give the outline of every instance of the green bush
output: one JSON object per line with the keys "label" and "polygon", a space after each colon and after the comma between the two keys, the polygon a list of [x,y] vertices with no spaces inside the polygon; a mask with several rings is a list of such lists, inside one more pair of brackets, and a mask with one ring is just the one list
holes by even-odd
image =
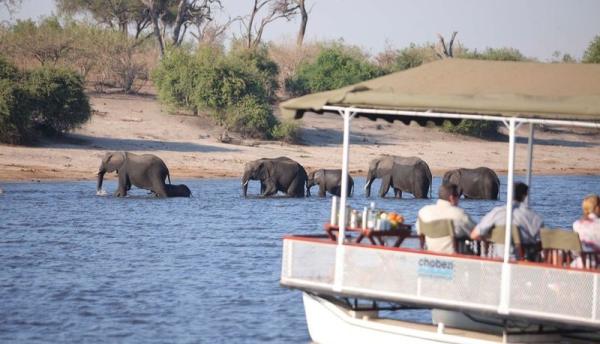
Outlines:
{"label": "green bush", "polygon": [[17,81],[20,77],[19,71],[18,70],[15,66],[10,63],[2,56],[0,56],[0,79],[7,79],[13,81]]}
{"label": "green bush", "polygon": [[196,111],[192,98],[195,88],[196,80],[201,72],[198,67],[193,55],[189,52],[183,49],[173,49],[167,51],[160,63],[152,72],[152,79],[158,91],[158,97],[160,101],[171,107],[182,107],[189,110]]}
{"label": "green bush", "polygon": [[258,50],[235,50],[226,55],[209,47],[204,47],[193,53],[180,49],[176,49],[167,53],[152,75],[159,94],[159,99],[171,106],[182,107],[195,112],[206,109],[214,119],[232,131],[239,132],[244,136],[266,138],[271,138],[271,130],[278,122],[271,110],[270,101],[274,100],[277,83],[278,67],[266,56],[266,51]]}
{"label": "green bush", "polygon": [[456,126],[449,121],[445,121],[442,128],[445,131],[459,134],[479,137],[483,138],[487,138],[494,137],[498,135],[497,131],[499,126],[499,122],[492,121],[470,120],[462,119]]}
{"label": "green bush", "polygon": [[513,48],[487,48],[483,53],[476,51],[478,50],[470,51],[466,50],[465,52],[461,53],[458,57],[462,58],[473,59],[485,60],[504,61],[525,61],[529,60],[518,50]]}
{"label": "green bush", "polygon": [[582,61],[585,63],[600,63],[600,35],[599,35],[594,37],[594,38],[590,43],[588,47],[584,53]]}
{"label": "green bush", "polygon": [[296,96],[314,92],[330,90],[367,80],[382,75],[383,71],[371,63],[364,57],[357,56],[355,53],[349,52],[338,46],[324,49],[319,55],[314,63],[304,64],[300,66],[296,75],[285,82],[287,92],[292,95]]}
{"label": "green bush", "polygon": [[279,69],[278,65],[268,57],[268,50],[264,47],[261,48],[251,49],[235,49],[230,55],[229,59],[230,63],[242,66],[248,74],[258,79],[261,83],[268,101],[270,102],[274,102],[276,97],[276,93],[279,87],[278,81]]}
{"label": "green bush", "polygon": [[33,106],[31,107],[32,115],[32,119],[35,126],[46,133],[53,134],[73,129],[86,122],[91,117],[91,110],[88,99],[84,91],[84,84],[80,75],[72,71],[61,69],[42,67],[29,73],[25,81],[24,87]]}
{"label": "green bush", "polygon": [[270,105],[261,100],[251,96],[245,96],[226,110],[227,114],[226,121],[227,128],[233,131],[241,133],[244,137],[263,138],[272,138],[271,131],[278,123],[272,112]]}
{"label": "green bush", "polygon": [[293,120],[287,120],[289,121],[284,121],[274,126],[271,132],[271,136],[275,139],[283,141],[289,143],[296,143],[299,138],[299,126],[297,122]]}
{"label": "green bush", "polygon": [[26,142],[32,138],[29,136],[30,122],[30,113],[28,96],[20,86],[14,82],[8,79],[4,79],[0,78],[0,142],[14,144],[18,144]]}

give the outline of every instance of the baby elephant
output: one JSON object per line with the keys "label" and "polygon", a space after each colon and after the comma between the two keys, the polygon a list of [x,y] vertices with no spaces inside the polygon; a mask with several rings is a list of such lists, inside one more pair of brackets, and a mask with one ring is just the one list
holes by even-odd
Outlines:
{"label": "baby elephant", "polygon": [[[307,193],[309,192],[311,187],[315,185],[319,185],[319,197],[325,197],[327,192],[338,197],[341,196],[341,189],[342,173],[340,169],[320,169],[309,173],[306,185]],[[347,188],[348,196],[352,195],[354,184],[352,177],[348,174],[348,183]]]}
{"label": "baby elephant", "polygon": [[167,197],[189,197],[191,196],[191,192],[189,188],[184,184],[180,184],[176,185],[172,184],[166,184],[166,189]]}

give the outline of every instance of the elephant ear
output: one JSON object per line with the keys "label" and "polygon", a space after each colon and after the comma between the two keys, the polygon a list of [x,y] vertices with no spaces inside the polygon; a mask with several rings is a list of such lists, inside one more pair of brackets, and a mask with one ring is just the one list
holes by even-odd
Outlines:
{"label": "elephant ear", "polygon": [[450,182],[458,186],[460,182],[461,176],[462,173],[460,169],[456,169],[458,170],[454,170],[450,177]]}
{"label": "elephant ear", "polygon": [[125,161],[126,157],[124,152],[114,152],[112,153],[107,153],[104,159],[103,158],[103,163],[105,167],[107,172],[114,172],[114,171],[119,169]]}
{"label": "elephant ear", "polygon": [[271,164],[270,164],[265,161],[262,161],[256,166],[257,176],[260,180],[264,180],[269,178],[270,176],[269,168],[271,168]]}

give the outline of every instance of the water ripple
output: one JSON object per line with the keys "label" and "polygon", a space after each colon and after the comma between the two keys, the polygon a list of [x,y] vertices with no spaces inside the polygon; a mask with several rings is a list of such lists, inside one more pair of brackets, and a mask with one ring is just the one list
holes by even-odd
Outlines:
{"label": "water ripple", "polygon": [[[131,197],[120,199],[109,196],[96,196],[94,182],[44,183],[18,183],[1,185],[5,191],[0,200],[0,342],[55,343],[103,343],[110,342],[129,343],[200,342],[233,343],[305,343],[309,341],[300,293],[279,287],[282,236],[294,233],[322,233],[322,225],[329,217],[330,199],[240,198],[239,180],[194,180],[186,182],[194,194],[193,198],[160,200],[149,197],[144,190],[133,190]],[[586,193],[600,191],[600,177],[535,177],[532,197],[535,207],[544,217],[548,226],[567,227],[579,216],[581,200]],[[378,207],[401,212],[409,222],[414,222],[417,210],[432,200],[367,199],[357,194],[349,203],[359,208],[374,200]],[[477,219],[494,206],[504,203],[501,201],[462,201],[462,205]],[[428,316],[428,312],[416,311],[410,316],[422,320]],[[107,181],[105,187],[110,194],[116,187],[115,181]],[[356,190],[361,190],[365,178],[356,178]],[[254,195],[260,187],[254,182],[248,191]],[[440,183],[436,177],[433,189]]]}

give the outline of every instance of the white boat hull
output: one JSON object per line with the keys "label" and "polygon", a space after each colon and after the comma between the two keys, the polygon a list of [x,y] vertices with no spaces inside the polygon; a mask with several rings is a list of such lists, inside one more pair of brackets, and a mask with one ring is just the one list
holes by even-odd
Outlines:
{"label": "white boat hull", "polygon": [[313,341],[323,344],[334,343],[410,343],[418,344],[441,343],[472,344],[511,343],[562,343],[560,335],[515,335],[507,336],[503,334],[494,334],[450,328],[432,325],[414,323],[390,319],[379,319],[374,312],[353,312],[319,297],[304,292],[303,297],[309,333]]}

